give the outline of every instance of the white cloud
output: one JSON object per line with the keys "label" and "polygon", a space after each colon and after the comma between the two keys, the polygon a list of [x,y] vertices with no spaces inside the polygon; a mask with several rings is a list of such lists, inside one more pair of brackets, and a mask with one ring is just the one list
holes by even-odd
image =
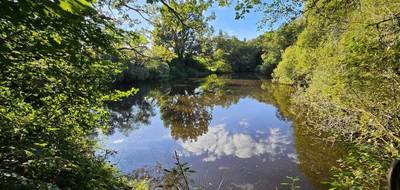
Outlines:
{"label": "white cloud", "polygon": [[265,134],[265,132],[260,130],[256,130],[256,133],[259,134]]}
{"label": "white cloud", "polygon": [[217,168],[219,169],[217,170],[226,170],[231,169],[229,167],[221,166]]}
{"label": "white cloud", "polygon": [[281,134],[279,128],[271,128],[269,138],[262,140],[256,140],[249,135],[242,133],[233,134],[229,134],[224,125],[217,125],[209,129],[208,133],[199,137],[196,142],[181,142],[185,155],[194,155],[199,156],[203,154],[207,156],[202,161],[209,162],[214,161],[224,156],[234,156],[240,158],[248,158],[266,153],[273,157],[284,152],[286,149],[286,145],[290,143],[287,136]]}
{"label": "white cloud", "polygon": [[202,160],[205,162],[212,162],[216,160],[217,158],[217,157],[213,155],[210,155]]}
{"label": "white cloud", "polygon": [[298,159],[298,157],[296,153],[291,153],[287,154],[287,157],[293,162],[297,164],[301,163],[300,162]]}
{"label": "white cloud", "polygon": [[266,152],[272,155],[273,156],[280,154],[281,154],[286,150],[286,146],[283,146],[290,144],[290,142],[287,135],[282,135],[279,128],[270,128],[270,134],[269,136],[266,140],[262,141],[265,142],[267,146]]}
{"label": "white cloud", "polygon": [[119,139],[112,142],[114,144],[119,144],[123,142],[125,140],[123,139]]}
{"label": "white cloud", "polygon": [[241,119],[239,122],[239,126],[244,127],[248,127],[249,125],[249,123],[247,119]]}

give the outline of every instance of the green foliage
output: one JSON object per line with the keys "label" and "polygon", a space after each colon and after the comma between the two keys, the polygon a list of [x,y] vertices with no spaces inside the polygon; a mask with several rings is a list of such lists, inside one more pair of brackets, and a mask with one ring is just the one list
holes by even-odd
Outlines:
{"label": "green foliage", "polygon": [[253,9],[257,9],[261,10],[264,14],[260,21],[260,28],[263,28],[267,23],[269,28],[273,28],[274,24],[283,23],[297,19],[298,17],[302,15],[303,11],[302,9],[304,5],[304,0],[271,0],[267,1],[255,0],[238,0],[235,7],[236,13],[236,19],[240,19],[242,18]]}
{"label": "green foliage", "polygon": [[50,1],[45,0],[29,1],[0,1],[0,60],[1,64],[0,87],[0,185],[1,189],[69,189],[119,189],[128,188],[126,178],[121,176],[117,171],[100,156],[96,156],[94,149],[96,142],[90,138],[96,128],[108,128],[108,113],[104,110],[103,106],[106,101],[117,99],[128,94],[113,91],[110,85],[123,66],[116,60],[124,58],[116,49],[123,43],[124,36],[121,31],[116,28],[113,23],[105,19],[89,6],[91,1],[78,0]]}
{"label": "green foliage", "polygon": [[[230,64],[226,63],[222,58],[218,58],[214,53],[214,55],[209,57],[203,56],[196,56],[194,59],[203,71],[209,71],[215,73],[229,73],[233,72]],[[221,50],[217,50],[216,52],[221,52]]]}
{"label": "green foliage", "polygon": [[232,66],[224,61],[223,60],[219,60],[214,63],[215,64],[212,71],[215,71],[217,73],[232,73],[233,71]]}
{"label": "green foliage", "polygon": [[[187,1],[171,1],[169,5],[163,4],[160,10],[160,15],[158,15],[153,19],[154,21],[153,40],[156,45],[162,46],[168,49],[172,49],[177,56],[178,60],[190,59],[192,56],[200,53],[205,42],[205,37],[211,34],[211,29],[207,22],[214,18],[212,15],[207,17],[203,14],[211,5],[212,1],[196,0],[189,0]],[[186,62],[182,60],[181,64],[185,64]],[[175,11],[171,11],[172,8]]]}
{"label": "green foliage", "polygon": [[130,183],[134,190],[150,190],[150,186],[148,181],[146,180],[132,180]]}
{"label": "green foliage", "polygon": [[121,81],[131,83],[129,82],[134,82],[146,80],[148,79],[153,80],[165,79],[170,77],[170,68],[168,64],[164,62],[154,59],[148,59],[150,60],[145,60],[145,63],[140,62],[138,63],[135,61],[129,61],[125,63],[128,67],[128,68],[123,71],[122,75],[123,76],[118,79]]}
{"label": "green foliage", "polygon": [[145,80],[150,78],[150,71],[146,68],[144,64],[128,62],[128,64],[127,62],[128,68],[125,70],[124,70],[122,78],[120,80],[124,81],[125,82],[132,82]]}
{"label": "green foliage", "polygon": [[[382,158],[381,156],[386,154],[380,150],[376,150],[376,147],[366,146],[359,147],[354,147],[350,148],[349,152],[345,158],[338,160],[339,166],[334,167],[332,171],[333,175],[329,183],[333,189],[387,189],[387,184],[386,178],[382,177],[387,175],[387,169],[390,165],[390,160],[387,158]],[[381,155],[376,153],[383,153]]]}
{"label": "green foliage", "polygon": [[285,84],[294,84],[295,79],[298,79],[295,77],[294,68],[295,68],[293,64],[297,63],[298,58],[299,58],[297,53],[296,55],[296,50],[300,50],[292,47],[288,47],[285,51],[283,55],[283,60],[279,63],[278,67],[274,70],[274,79],[279,81],[280,83]]}
{"label": "green foliage", "polygon": [[159,59],[165,62],[169,62],[178,57],[177,56],[174,52],[172,52],[166,48],[162,46],[161,46],[156,45],[151,48],[151,56],[156,59]]}
{"label": "green foliage", "polygon": [[307,25],[294,45],[286,49],[281,61],[274,72],[274,78],[278,82],[303,86],[293,100],[300,106],[307,115],[307,122],[319,130],[326,130],[336,137],[352,142],[357,151],[351,151],[343,161],[342,166],[338,169],[331,185],[339,189],[345,188],[364,189],[385,189],[385,174],[391,160],[399,156],[400,144],[400,102],[400,80],[399,69],[400,45],[398,17],[400,10],[397,2],[386,0],[364,0],[344,2],[323,0],[315,2],[309,1],[304,5],[307,11],[305,18]]}
{"label": "green foliage", "polygon": [[261,48],[259,48],[255,41],[242,41],[234,37],[229,36],[221,31],[218,36],[214,37],[215,49],[213,55],[215,62],[220,61],[214,66],[214,70],[218,69],[224,72],[248,72],[255,71],[257,66],[261,64]]}
{"label": "green foliage", "polygon": [[210,60],[210,59],[203,56],[195,56],[193,59],[196,65],[198,65],[198,69],[199,68],[203,70],[208,70],[208,66],[212,63],[209,63],[213,60]]}
{"label": "green foliage", "polygon": [[263,74],[270,75],[277,65],[281,60],[282,53],[285,49],[293,44],[296,40],[299,33],[303,30],[304,24],[303,25],[304,20],[299,19],[287,24],[286,24],[274,31],[268,32],[259,37],[263,52],[262,56],[263,64],[258,66],[257,71]]}
{"label": "green foliage", "polygon": [[178,78],[197,77],[206,75],[210,73],[208,67],[208,59],[207,59],[203,57],[195,56],[197,57],[190,58],[186,58],[182,60],[178,59],[173,59],[169,64],[171,68],[171,76]]}
{"label": "green foliage", "polygon": [[149,61],[151,62],[146,63],[145,67],[148,68],[151,77],[149,78],[152,79],[156,78],[158,79],[167,78],[169,77],[170,69],[168,64],[164,62],[162,62],[155,60]]}

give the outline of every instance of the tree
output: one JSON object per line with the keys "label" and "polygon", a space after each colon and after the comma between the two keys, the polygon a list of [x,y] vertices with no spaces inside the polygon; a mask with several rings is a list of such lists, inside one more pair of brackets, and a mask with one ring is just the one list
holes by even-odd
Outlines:
{"label": "tree", "polygon": [[302,18],[294,21],[284,25],[280,27],[276,30],[264,33],[264,34],[258,38],[261,42],[260,46],[262,47],[263,51],[262,57],[263,63],[257,68],[259,72],[269,75],[273,74],[272,72],[281,60],[281,56],[285,49],[292,45],[297,39],[297,35],[303,30],[304,26]]}
{"label": "tree", "polygon": [[[208,23],[208,22],[214,18],[213,15],[209,16],[204,16],[205,12],[211,5],[212,1],[196,0],[190,0],[186,1],[170,1],[168,6],[164,4],[160,9],[160,15],[157,15],[154,19],[153,39],[155,44],[163,46],[168,49],[172,49],[177,56],[178,60],[182,60],[186,58],[191,58],[193,55],[201,52],[201,47],[205,39],[204,38],[212,31]],[[179,16],[174,12],[170,12],[170,8],[175,9]]]}
{"label": "tree", "polygon": [[250,41],[240,40],[235,37],[230,36],[225,33],[221,32],[213,39],[215,44],[214,57],[230,65],[231,69],[236,72],[244,72],[255,71],[257,65],[261,64],[261,49],[254,41]]}
{"label": "tree", "polygon": [[7,189],[36,189],[59,188],[86,189],[101,189],[126,188],[125,179],[106,162],[103,157],[96,156],[94,148],[96,142],[88,137],[97,128],[108,128],[108,115],[103,106],[105,102],[117,98],[121,94],[112,90],[111,84],[121,69],[121,63],[124,58],[119,49],[129,34],[116,28],[114,23],[106,18],[91,7],[92,0],[57,0],[53,1],[41,0],[32,1],[28,0],[0,1],[0,68],[0,187]]}

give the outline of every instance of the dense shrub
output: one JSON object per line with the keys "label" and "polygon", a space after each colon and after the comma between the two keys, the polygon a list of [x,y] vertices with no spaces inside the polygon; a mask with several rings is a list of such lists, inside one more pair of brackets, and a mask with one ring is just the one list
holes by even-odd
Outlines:
{"label": "dense shrub", "polygon": [[127,64],[128,68],[127,69],[123,71],[122,76],[119,80],[126,82],[131,82],[147,80],[154,80],[165,79],[170,77],[170,69],[168,64],[164,62],[162,62],[158,60],[149,60],[145,63],[136,63],[128,62]]}
{"label": "dense shrub", "polygon": [[146,67],[149,71],[151,80],[152,79],[159,79],[168,78],[170,75],[170,69],[168,64],[167,63],[155,60],[151,60],[151,61],[146,64],[145,65],[145,69]]}
{"label": "dense shrub", "polygon": [[304,26],[304,19],[299,19],[294,21],[293,21],[280,27],[276,30],[264,33],[263,35],[259,36],[257,40],[259,41],[261,47],[263,52],[261,56],[262,60],[262,65],[257,66],[257,71],[265,75],[271,76],[273,71],[281,60],[282,54],[286,48],[294,44],[297,39],[298,34],[303,30]]}
{"label": "dense shrub", "polygon": [[214,67],[216,73],[232,73],[233,71],[232,66],[224,61],[223,60],[219,60],[214,63],[215,66]]}
{"label": "dense shrub", "polygon": [[[115,99],[124,94],[112,91],[111,84],[114,76],[122,70],[122,63],[116,60],[123,60],[124,56],[117,49],[125,38],[124,33],[115,27],[114,23],[104,19],[90,6],[93,1],[50,1],[44,0],[22,1],[0,1],[0,51],[0,159],[0,189],[124,189],[129,188],[128,179],[124,177],[105,160],[105,154],[95,154],[96,141],[90,137],[96,129],[108,128],[108,115],[103,106],[105,102]],[[103,57],[113,57],[118,58],[113,62]]]}
{"label": "dense shrub", "polygon": [[[252,72],[256,70],[257,66],[262,63],[261,56],[261,48],[257,44],[255,40],[252,41],[240,40],[235,37],[230,36],[220,31],[220,34],[214,38],[214,41],[216,48],[213,55],[215,61],[222,61],[227,64],[229,64],[233,72]],[[221,70],[231,70],[226,65],[219,63],[226,68]]]}
{"label": "dense shrub", "polygon": [[343,159],[341,167],[335,170],[336,174],[331,184],[338,189],[382,189],[386,188],[385,175],[391,160],[400,156],[400,76],[399,72],[400,64],[400,26],[398,26],[400,9],[397,2],[388,0],[356,0],[347,2],[333,1],[320,1],[314,6],[324,6],[324,9],[310,9],[305,16],[307,23],[305,30],[300,34],[295,44],[285,50],[282,60],[274,72],[274,79],[282,83],[298,85],[303,87],[294,98],[295,101],[307,115],[307,123],[319,130],[326,130],[334,136],[350,142],[354,144],[354,149]]}
{"label": "dense shrub", "polygon": [[124,69],[123,75],[121,80],[128,82],[131,82],[143,80],[150,78],[150,73],[148,69],[146,68],[144,64],[136,63],[132,63],[130,62],[126,65],[128,65],[128,67],[125,71]]}

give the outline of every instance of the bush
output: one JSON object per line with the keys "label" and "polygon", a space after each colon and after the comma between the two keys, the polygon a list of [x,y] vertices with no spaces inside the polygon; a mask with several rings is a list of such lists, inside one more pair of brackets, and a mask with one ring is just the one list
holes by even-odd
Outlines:
{"label": "bush", "polygon": [[258,65],[256,68],[256,72],[257,72],[264,75],[271,75],[272,71],[273,72],[274,67],[273,65],[265,64],[261,64],[263,65]]}
{"label": "bush", "polygon": [[[392,13],[400,13],[400,7],[394,1],[386,0],[373,1],[369,0],[362,0],[354,6],[337,1],[326,5],[329,7],[314,12],[310,10],[307,15],[307,25],[304,31],[300,34],[296,43],[285,50],[282,60],[274,72],[274,79],[282,83],[300,85],[304,87],[296,93],[294,101],[306,114],[308,124],[315,127],[319,130],[326,130],[333,136],[349,142],[354,146],[352,151],[342,160],[340,168],[335,170],[336,175],[332,180],[332,185],[340,189],[385,189],[386,174],[390,161],[400,156],[400,77],[399,73],[400,41],[400,33],[399,18],[393,17]],[[330,18],[322,17],[318,14],[330,15]],[[377,24],[372,28],[371,23]],[[384,18],[393,18],[388,20]]]}
{"label": "bush", "polygon": [[233,71],[232,66],[224,61],[223,60],[219,60],[215,62],[215,66],[214,69],[216,73],[232,73]]}
{"label": "bush", "polygon": [[128,65],[128,68],[123,72],[123,76],[121,80],[128,82],[138,81],[148,79],[150,75],[150,73],[148,69],[143,66],[145,65],[137,63],[132,63],[130,62],[126,65]]}
{"label": "bush", "polygon": [[278,65],[273,74],[274,80],[280,82],[278,83],[287,84],[294,84],[295,80],[295,68],[294,66],[297,62],[295,51],[294,47],[288,47],[285,51],[283,55],[283,59]]}
{"label": "bush", "polygon": [[149,78],[152,79],[159,79],[168,78],[170,75],[170,69],[168,64],[167,63],[156,60],[152,60],[145,64],[145,68],[149,70],[150,75]]}
{"label": "bush", "polygon": [[168,78],[170,75],[170,69],[168,64],[164,62],[162,62],[158,60],[150,60],[144,64],[140,63],[135,63],[129,62],[127,63],[128,67],[123,73],[121,79],[120,77],[120,81],[131,82],[140,81],[150,79],[161,79]]}
{"label": "bush", "polygon": [[211,66],[211,60],[205,57],[201,56],[195,56],[193,60],[194,61],[189,61],[192,63],[188,65],[192,65],[191,67],[196,69],[200,71],[208,71],[209,69],[210,64]]}
{"label": "bush", "polygon": [[208,60],[203,57],[199,57],[197,56],[193,58],[186,58],[182,60],[176,59],[172,60],[170,63],[171,72],[171,76],[178,77],[176,78],[195,77],[202,76],[207,74],[211,72],[209,71],[208,66]]}

